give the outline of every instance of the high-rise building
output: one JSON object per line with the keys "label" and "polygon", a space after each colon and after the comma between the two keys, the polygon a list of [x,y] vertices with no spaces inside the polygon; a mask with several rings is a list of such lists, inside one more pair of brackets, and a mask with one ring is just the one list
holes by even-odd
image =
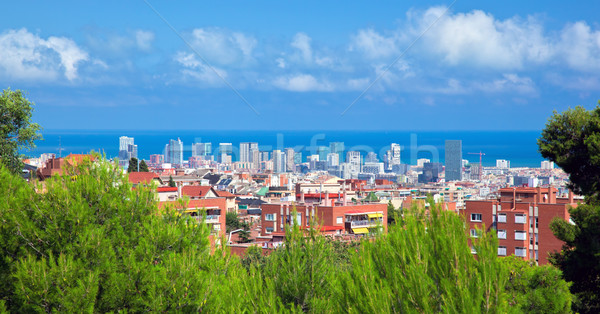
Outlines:
{"label": "high-rise building", "polygon": [[349,166],[348,170],[349,170],[351,178],[356,178],[360,172],[361,170],[361,157],[360,152],[356,151],[348,151],[346,155],[346,162]]}
{"label": "high-rise building", "polygon": [[329,152],[329,147],[323,146],[318,146],[317,149],[317,153],[319,156],[319,160],[322,161],[326,161],[327,159],[327,155]]}
{"label": "high-rise building", "polygon": [[501,159],[497,159],[499,160],[496,160],[496,166],[497,168],[506,169],[510,168],[510,161]]}
{"label": "high-rise building", "polygon": [[390,146],[390,154],[391,152],[390,160],[390,164],[391,162],[390,169],[393,165],[397,165],[401,163],[401,147],[399,144],[393,143]]}
{"label": "high-rise building", "polygon": [[152,166],[159,167],[164,163],[164,156],[160,154],[152,154],[154,155],[150,155],[150,163]]}
{"label": "high-rise building", "polygon": [[421,183],[437,182],[439,175],[442,171],[443,167],[441,163],[432,163],[428,162],[423,165],[423,171],[422,173],[418,175],[418,182]]}
{"label": "high-rise building", "polygon": [[445,181],[462,181],[462,140],[446,140],[445,145],[445,166],[446,164],[445,173]]}
{"label": "high-rise building", "polygon": [[344,154],[343,156],[345,149],[344,142],[330,142],[329,153],[331,153],[338,154],[338,158],[339,162],[343,162],[344,160]]}
{"label": "high-rise building", "polygon": [[165,145],[164,158],[166,163],[170,163],[174,165],[181,166],[183,165],[183,145],[182,141],[178,138],[177,140],[171,139],[168,144]]}
{"label": "high-rise building", "polygon": [[261,152],[258,150],[254,150],[251,152],[252,156],[252,162],[251,162],[253,170],[254,169],[260,169],[261,157]]}
{"label": "high-rise building", "polygon": [[124,167],[128,167],[130,158],[138,158],[137,149],[137,145],[134,144],[134,137],[121,136],[119,139],[119,155],[118,153],[119,161],[119,165]]}
{"label": "high-rise building", "polygon": [[290,172],[294,172],[295,168],[295,152],[293,148],[287,148],[285,149],[286,165],[286,171]]}
{"label": "high-rise building", "polygon": [[365,159],[365,163],[369,162],[370,163],[374,163],[379,162],[377,155],[375,152],[369,152],[366,157]]}
{"label": "high-rise building", "polygon": [[327,156],[327,166],[328,168],[335,167],[339,166],[340,162],[339,161],[339,154],[335,153],[329,153]]}
{"label": "high-rise building", "polygon": [[254,142],[241,142],[240,144],[240,148],[239,155],[240,153],[239,160],[241,162],[253,162],[252,155],[253,157],[252,152],[258,150],[258,143]]}
{"label": "high-rise building", "polygon": [[260,153],[261,155],[261,162],[265,162],[270,160],[269,152],[267,151],[265,151]]}
{"label": "high-rise building", "polygon": [[276,173],[281,173],[286,171],[286,162],[285,153],[280,150],[273,150],[272,154],[273,164],[273,171]]}
{"label": "high-rise building", "polygon": [[233,148],[232,143],[220,143],[219,145],[218,158],[218,162],[221,163],[227,163],[232,161],[231,154],[232,156]]}
{"label": "high-rise building", "polygon": [[294,163],[297,164],[301,164],[302,162],[302,152],[295,152],[294,159]]}
{"label": "high-rise building", "polygon": [[546,170],[554,169],[554,162],[545,160],[541,162],[541,169]]}
{"label": "high-rise building", "polygon": [[196,143],[192,144],[192,156],[208,156],[212,154],[212,143],[208,142],[209,143]]}

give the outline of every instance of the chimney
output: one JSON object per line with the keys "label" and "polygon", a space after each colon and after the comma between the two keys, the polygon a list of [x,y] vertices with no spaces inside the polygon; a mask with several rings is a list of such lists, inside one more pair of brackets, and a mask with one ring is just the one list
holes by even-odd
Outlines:
{"label": "chimney", "polygon": [[303,190],[301,188],[300,195],[300,199],[301,203],[305,203],[305,195]]}
{"label": "chimney", "polygon": [[542,200],[541,187],[538,186],[536,189],[537,189],[537,199],[534,200],[534,203],[542,203]]}
{"label": "chimney", "polygon": [[178,198],[179,200],[182,196],[182,187],[181,182],[177,182],[177,192]]}
{"label": "chimney", "polygon": [[568,192],[568,199],[570,204],[574,203],[573,193],[571,189],[569,189]]}
{"label": "chimney", "polygon": [[344,186],[342,203],[343,206],[346,206],[347,202],[346,197],[346,193],[345,184]]}
{"label": "chimney", "polygon": [[327,192],[325,192],[324,206],[329,206],[329,193]]}
{"label": "chimney", "polygon": [[513,188],[513,205],[511,210],[514,210],[516,207],[516,188]]}

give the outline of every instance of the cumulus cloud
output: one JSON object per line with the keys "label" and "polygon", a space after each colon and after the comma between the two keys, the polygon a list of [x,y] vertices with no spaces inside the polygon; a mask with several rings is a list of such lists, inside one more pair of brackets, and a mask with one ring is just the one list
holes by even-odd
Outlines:
{"label": "cumulus cloud", "polygon": [[502,78],[494,80],[490,82],[478,83],[474,84],[476,88],[482,91],[491,93],[508,92],[513,92],[526,95],[535,96],[537,93],[537,89],[535,84],[531,78],[527,77],[522,77],[516,74],[510,73],[508,74],[504,74]]}
{"label": "cumulus cloud", "polygon": [[294,76],[279,77],[274,80],[273,85],[278,88],[285,90],[297,92],[320,91],[333,91],[334,87],[331,83],[325,80],[318,80],[313,76],[309,74],[299,74]]}
{"label": "cumulus cloud", "polygon": [[542,63],[547,61],[554,55],[554,50],[549,40],[544,36],[542,25],[532,17],[522,20],[516,17],[504,20],[497,20],[490,14],[477,10],[467,13],[448,14],[443,15],[445,8],[436,7],[426,10],[416,23],[418,32],[425,30],[429,25],[435,25],[423,35],[424,49],[442,57],[445,62],[450,65],[470,65],[481,67],[504,69],[520,69],[527,63]]}
{"label": "cumulus cloud", "polygon": [[58,78],[62,74],[70,81],[75,80],[78,76],[78,66],[83,62],[89,60],[88,53],[78,47],[74,41],[68,38],[51,36],[45,39],[24,29],[18,30],[10,30],[0,34],[0,71],[4,72],[4,76],[16,79],[31,80],[52,80]]}
{"label": "cumulus cloud", "polygon": [[299,50],[299,51],[304,62],[308,63],[312,62],[312,54],[313,56],[311,45],[311,38],[307,35],[304,33],[297,33],[294,38],[291,44],[291,46]]}
{"label": "cumulus cloud", "polygon": [[357,34],[353,36],[350,46],[350,51],[357,51],[361,52],[370,59],[386,58],[398,54],[396,39],[394,36],[387,37],[379,33],[372,29],[366,29],[364,30],[359,30]]}
{"label": "cumulus cloud", "polygon": [[189,53],[179,52],[174,59],[184,67],[181,71],[185,78],[191,78],[197,81],[199,81],[208,85],[219,86],[223,84],[223,80],[227,78],[227,73],[225,70],[212,66],[207,65],[198,60],[195,54]]}
{"label": "cumulus cloud", "polygon": [[257,41],[254,37],[245,35],[244,33],[232,32],[218,28],[200,28],[192,31],[190,41],[191,44],[198,53],[209,62],[221,65],[230,65],[251,60],[253,51],[257,45]]}
{"label": "cumulus cloud", "polygon": [[567,64],[574,69],[581,71],[598,71],[600,68],[600,30],[593,31],[587,23],[581,21],[565,26],[561,33],[559,49]]}

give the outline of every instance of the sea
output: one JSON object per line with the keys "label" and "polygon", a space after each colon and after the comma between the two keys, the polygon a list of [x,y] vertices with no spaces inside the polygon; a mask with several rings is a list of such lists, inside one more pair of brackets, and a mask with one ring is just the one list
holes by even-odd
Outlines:
{"label": "sea", "polygon": [[445,154],[445,140],[462,140],[463,159],[479,164],[480,152],[483,166],[495,166],[497,159],[509,160],[512,167],[539,167],[543,159],[538,151],[537,140],[540,136],[540,131],[422,131],[415,132],[405,131],[317,131],[213,130],[42,130],[43,140],[36,142],[37,147],[29,151],[21,151],[25,156],[36,157],[43,153],[54,153],[58,156],[65,156],[71,153],[79,154],[93,151],[103,153],[109,158],[118,157],[119,137],[124,136],[133,137],[138,149],[138,158],[149,159],[150,154],[162,154],[165,146],[171,139],[180,139],[184,145],[184,160],[191,156],[191,144],[198,142],[211,142],[213,151],[217,151],[219,143],[233,143],[233,161],[238,160],[239,142],[258,142],[260,151],[282,150],[289,147],[302,154],[304,162],[308,155],[317,154],[317,146],[329,146],[329,142],[344,142],[345,151],[359,151],[364,155],[370,152],[375,152],[380,160],[393,142],[402,146],[401,157],[402,163],[417,164],[417,159],[426,158],[434,162],[444,162]]}

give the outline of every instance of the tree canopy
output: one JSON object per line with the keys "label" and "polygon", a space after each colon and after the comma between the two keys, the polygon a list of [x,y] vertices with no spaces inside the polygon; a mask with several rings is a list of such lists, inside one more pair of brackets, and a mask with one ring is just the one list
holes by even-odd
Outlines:
{"label": "tree canopy", "polygon": [[129,160],[129,163],[127,171],[128,173],[133,172],[138,172],[138,159],[134,157]]}
{"label": "tree canopy", "polygon": [[550,255],[550,262],[562,270],[566,280],[572,282],[571,290],[575,297],[573,304],[573,310],[582,313],[600,313],[600,130],[600,105],[589,111],[579,105],[574,109],[570,109],[560,114],[556,112],[550,118],[538,141],[539,149],[542,155],[560,166],[569,176],[571,189],[586,198],[586,204],[582,204],[569,210],[570,216],[573,223],[556,218],[552,221],[550,227],[556,237],[565,242],[561,251]]}
{"label": "tree canopy", "polygon": [[145,161],[146,160],[141,160],[140,164],[139,165],[139,172],[149,172],[149,169]]}
{"label": "tree canopy", "polygon": [[11,172],[17,173],[24,169],[19,151],[23,149],[30,149],[35,147],[35,140],[41,139],[39,132],[41,128],[38,124],[31,121],[34,103],[27,99],[22,91],[18,90],[13,91],[9,89],[5,89],[0,96],[0,162],[6,166]]}

